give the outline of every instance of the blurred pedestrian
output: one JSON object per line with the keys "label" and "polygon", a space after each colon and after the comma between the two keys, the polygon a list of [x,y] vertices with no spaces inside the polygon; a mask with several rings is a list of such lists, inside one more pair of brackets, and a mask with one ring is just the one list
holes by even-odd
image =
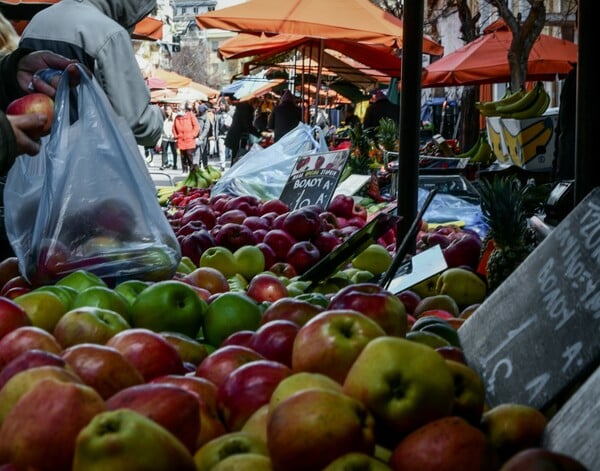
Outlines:
{"label": "blurred pedestrian", "polygon": [[230,149],[232,164],[247,152],[250,139],[250,135],[260,139],[261,133],[253,126],[254,118],[254,114],[259,102],[258,98],[254,97],[246,101],[241,101],[237,104],[232,118],[232,122],[225,139],[225,145]]}
{"label": "blurred pedestrian", "polygon": [[385,117],[392,119],[397,125],[399,122],[400,107],[397,105],[391,102],[383,91],[378,89],[372,92],[370,102],[365,112],[363,123],[363,127],[368,134],[374,135],[379,125],[380,120]]}
{"label": "blurred pedestrian", "polygon": [[212,123],[210,117],[209,108],[205,103],[198,104],[196,116],[198,120],[200,130],[197,139],[197,145],[195,157],[195,163],[199,164],[203,168],[207,168],[208,164],[209,146],[209,138],[212,133]]}
{"label": "blurred pedestrian", "polygon": [[[175,114],[172,106],[168,104],[165,108],[165,116],[163,124],[163,130],[161,139],[162,163],[161,170],[168,168],[177,169],[177,147],[174,135],[173,134],[173,127],[175,118]],[[168,154],[170,150],[171,154],[171,159],[169,162]]]}
{"label": "blurred pedestrian", "polygon": [[215,130],[217,151],[220,163],[221,170],[225,170],[227,160],[230,160],[229,150],[225,144],[225,139],[232,122],[232,112],[227,101],[223,99],[219,101],[219,102],[215,118]]}
{"label": "blurred pedestrian", "polygon": [[281,96],[280,103],[273,108],[268,121],[268,129],[273,131],[274,135],[274,141],[276,142],[293,129],[301,122],[301,109],[296,103],[296,99],[290,90],[285,90]]}
{"label": "blurred pedestrian", "polygon": [[182,171],[185,173],[194,169],[194,163],[193,159],[196,148],[196,140],[200,131],[199,124],[190,102],[186,102],[183,111],[177,114],[174,121],[173,130],[173,134],[177,143],[177,147],[180,152],[181,158]]}
{"label": "blurred pedestrian", "polygon": [[21,37],[20,46],[36,50],[47,49],[79,61],[91,71],[105,92],[116,113],[124,118],[132,130],[138,145],[145,147],[154,147],[162,135],[163,116],[159,107],[150,103],[150,93],[136,59],[131,40],[131,34],[139,21],[155,10],[158,0],[62,0],[39,11],[28,23]]}

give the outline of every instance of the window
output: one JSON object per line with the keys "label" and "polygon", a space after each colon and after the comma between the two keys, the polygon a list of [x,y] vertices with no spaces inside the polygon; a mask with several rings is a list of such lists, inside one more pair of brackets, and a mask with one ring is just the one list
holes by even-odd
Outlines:
{"label": "window", "polygon": [[208,11],[215,11],[215,6],[209,6],[208,9]]}
{"label": "window", "polygon": [[212,40],[210,43],[212,53],[213,52],[217,52],[219,47],[219,41],[215,40]]}
{"label": "window", "polygon": [[182,7],[181,10],[180,14],[181,12],[181,14],[185,14],[187,10],[187,9],[186,7]]}

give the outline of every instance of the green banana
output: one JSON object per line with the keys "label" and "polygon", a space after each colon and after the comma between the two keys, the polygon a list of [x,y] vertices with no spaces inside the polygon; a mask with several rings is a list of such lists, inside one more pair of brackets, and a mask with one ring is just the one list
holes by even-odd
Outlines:
{"label": "green banana", "polygon": [[475,156],[480,147],[483,140],[483,138],[481,134],[480,134],[478,139],[475,143],[470,149],[465,152],[455,155],[456,158],[468,158],[470,159]]}
{"label": "green banana", "polygon": [[479,110],[482,115],[487,116],[498,116],[498,107],[507,106],[520,100],[526,93],[525,89],[521,89],[516,92],[512,93],[508,89],[505,93],[503,97],[498,100],[489,102],[480,102],[476,103],[476,106]]}
{"label": "green banana", "polygon": [[482,139],[482,141],[477,152],[469,161],[473,163],[477,163],[486,164],[491,163],[493,154],[492,149],[487,139]]}
{"label": "green banana", "polygon": [[537,99],[539,95],[541,90],[543,90],[543,85],[539,81],[532,89],[524,94],[521,99],[513,103],[501,106],[495,107],[500,117],[511,117],[512,113],[519,112],[525,110],[531,106]]}
{"label": "green banana", "polygon": [[547,109],[550,103],[550,97],[546,90],[542,88],[539,93],[538,97],[534,103],[528,108],[524,110],[517,112],[513,113],[510,117],[514,119],[525,119],[538,117],[542,115]]}

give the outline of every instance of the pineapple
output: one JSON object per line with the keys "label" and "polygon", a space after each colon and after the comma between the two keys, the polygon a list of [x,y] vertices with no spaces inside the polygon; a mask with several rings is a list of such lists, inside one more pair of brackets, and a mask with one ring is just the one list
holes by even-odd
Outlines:
{"label": "pineapple", "polygon": [[352,173],[361,174],[370,174],[370,169],[371,159],[369,155],[370,141],[368,134],[365,133],[361,125],[356,125],[350,130],[351,150],[348,162],[348,167],[351,169]]}
{"label": "pineapple", "polygon": [[399,144],[398,140],[399,134],[399,130],[397,124],[390,118],[385,117],[380,120],[376,135],[377,142],[385,151],[396,152],[398,151]]}
{"label": "pineapple", "polygon": [[[479,191],[482,216],[489,227],[488,237],[493,240],[494,245],[486,265],[487,277],[490,292],[497,288],[520,264],[534,248],[527,222],[527,215],[525,207],[526,196],[529,186],[523,186],[515,176],[495,176],[488,180],[482,180]],[[488,241],[484,240],[483,247],[487,246]]]}

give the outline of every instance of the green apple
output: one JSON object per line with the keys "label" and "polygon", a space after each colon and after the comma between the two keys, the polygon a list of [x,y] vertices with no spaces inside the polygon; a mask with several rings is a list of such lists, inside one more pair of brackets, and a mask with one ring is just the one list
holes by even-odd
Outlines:
{"label": "green apple", "polygon": [[127,300],[130,305],[132,305],[139,293],[149,286],[150,284],[149,282],[135,279],[129,279],[121,282],[115,286],[114,291],[120,294]]}
{"label": "green apple", "polygon": [[236,262],[237,272],[243,276],[247,280],[251,280],[253,276],[257,275],[265,270],[265,256],[261,249],[255,245],[247,245],[239,248],[233,254]]}
{"label": "green apple", "polygon": [[242,454],[230,455],[222,460],[213,467],[212,466],[211,471],[272,471],[273,469],[271,461],[269,457],[258,453],[244,453]]}
{"label": "green apple", "polygon": [[103,471],[107,470],[150,471],[176,470],[181,471],[196,471],[195,465],[191,455],[182,442],[166,429],[150,419],[128,408],[98,413],[79,434],[76,441],[72,471]]}
{"label": "green apple", "polygon": [[220,294],[209,304],[202,325],[205,341],[213,346],[217,347],[230,335],[235,332],[242,330],[250,330],[255,331],[258,327],[262,317],[262,313],[258,303],[244,293],[231,291]]}
{"label": "green apple", "polygon": [[70,273],[59,280],[54,284],[68,286],[80,291],[91,286],[107,286],[105,281],[97,275],[91,272],[84,270],[77,270]]}
{"label": "green apple", "polygon": [[119,292],[105,286],[91,286],[80,291],[73,301],[71,308],[88,307],[95,307],[112,310],[120,314],[125,320],[130,321],[130,305],[126,298]]}
{"label": "green apple", "polygon": [[73,301],[78,293],[74,288],[64,285],[46,285],[35,288],[33,291],[46,291],[51,292],[55,294],[60,298],[67,309],[71,308]]}
{"label": "green apple", "polygon": [[14,301],[24,309],[30,319],[33,326],[41,328],[51,333],[61,317],[67,312],[67,307],[58,295],[49,291],[35,291],[35,290],[16,297]]}
{"label": "green apple", "polygon": [[446,294],[453,298],[461,308],[477,303],[481,303],[485,300],[487,293],[487,287],[486,282],[475,273],[470,270],[458,267],[453,267],[447,269],[439,275],[436,285],[436,291],[440,294]]}
{"label": "green apple", "polygon": [[91,306],[82,306],[67,311],[61,318],[56,325],[53,331],[53,335],[61,345],[65,349],[73,345],[84,343],[89,343],[104,344],[117,333],[130,328],[129,324],[124,317],[115,311],[103,308]]}
{"label": "green apple", "polygon": [[342,393],[342,385],[328,376],[323,374],[303,371],[299,371],[283,379],[276,387],[271,395],[269,406],[271,412],[277,405],[288,397],[302,390],[314,388],[327,389]]}
{"label": "green apple", "polygon": [[244,432],[238,431],[227,433],[213,439],[201,446],[194,455],[194,460],[197,471],[207,471],[212,470],[214,466],[227,457],[236,454],[256,453],[261,455],[268,456],[268,451],[265,443],[254,436]]}
{"label": "green apple", "polygon": [[160,335],[175,347],[181,357],[182,361],[197,365],[205,358],[208,356],[208,349],[204,344],[193,338],[178,332],[160,332]]}
{"label": "green apple", "polygon": [[169,248],[163,247],[152,247],[145,250],[141,256],[136,261],[140,268],[140,272],[136,277],[142,280],[154,282],[172,279],[176,272],[180,259],[179,253]]}
{"label": "green apple", "polygon": [[446,359],[447,364],[451,370],[455,385],[455,397],[452,411],[452,415],[461,417],[477,427],[480,423],[485,404],[485,387],[482,378],[475,370],[464,363],[452,360]]}
{"label": "green apple", "polygon": [[131,323],[133,327],[144,328],[157,332],[169,331],[178,332],[192,338],[196,338],[201,327],[208,303],[199,297],[193,287],[181,281],[175,280],[163,280],[152,284],[139,293],[131,308]]}
{"label": "green apple", "polygon": [[390,429],[389,438],[399,437],[414,430],[425,423],[450,414],[454,400],[454,383],[451,371],[443,357],[431,347],[399,337],[384,336],[373,339],[362,350],[349,370],[343,385],[344,392],[364,403],[374,415],[378,423]]}
{"label": "green apple", "polygon": [[390,267],[392,261],[392,257],[389,251],[381,245],[377,243],[373,243],[351,260],[352,267],[368,271],[375,275],[383,273]]}
{"label": "green apple", "polygon": [[233,252],[227,248],[222,246],[213,246],[215,247],[210,247],[203,252],[199,261],[199,267],[211,267],[220,271],[226,278],[230,278],[237,273],[237,263]]}
{"label": "green apple", "polygon": [[356,452],[351,452],[337,458],[324,468],[323,471],[344,471],[351,470],[374,471],[393,471],[388,465],[372,456],[364,453]]}

